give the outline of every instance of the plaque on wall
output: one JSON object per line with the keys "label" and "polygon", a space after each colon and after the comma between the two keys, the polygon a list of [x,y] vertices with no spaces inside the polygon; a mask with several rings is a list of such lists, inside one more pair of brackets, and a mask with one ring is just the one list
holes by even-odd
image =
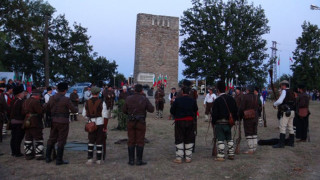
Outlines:
{"label": "plaque on wall", "polygon": [[138,76],[138,82],[140,82],[153,83],[153,82],[155,75],[152,73],[139,73]]}

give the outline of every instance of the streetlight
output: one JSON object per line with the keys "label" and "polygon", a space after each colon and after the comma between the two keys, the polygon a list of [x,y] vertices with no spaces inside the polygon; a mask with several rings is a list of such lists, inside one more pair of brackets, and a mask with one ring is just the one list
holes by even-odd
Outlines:
{"label": "streetlight", "polygon": [[116,75],[115,74],[113,75],[114,79],[114,89],[115,87],[115,79]]}
{"label": "streetlight", "polygon": [[312,10],[320,10],[320,7],[315,5],[311,5],[310,8]]}
{"label": "streetlight", "polygon": [[238,88],[238,74],[235,75],[236,79],[236,85]]}

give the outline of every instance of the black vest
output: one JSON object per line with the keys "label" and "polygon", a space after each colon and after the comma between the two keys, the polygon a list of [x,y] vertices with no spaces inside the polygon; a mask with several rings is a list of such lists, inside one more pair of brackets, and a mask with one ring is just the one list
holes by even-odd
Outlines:
{"label": "black vest", "polygon": [[295,97],[293,90],[289,89],[284,90],[286,91],[286,96],[282,104],[281,105],[281,106],[286,105],[288,105],[289,106],[291,110],[295,110],[295,100],[296,102]]}

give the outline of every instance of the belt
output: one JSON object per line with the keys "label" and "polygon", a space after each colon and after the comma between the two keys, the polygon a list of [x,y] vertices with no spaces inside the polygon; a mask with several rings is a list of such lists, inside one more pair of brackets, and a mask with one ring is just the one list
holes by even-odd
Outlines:
{"label": "belt", "polygon": [[23,120],[19,120],[13,119],[11,120],[11,124],[23,124]]}
{"label": "belt", "polygon": [[195,119],[191,116],[187,116],[187,117],[180,118],[176,118],[175,121],[191,121]]}
{"label": "belt", "polygon": [[216,121],[216,124],[229,124],[229,121],[225,119],[220,119]]}
{"label": "belt", "polygon": [[69,118],[69,113],[55,113],[51,116],[54,117],[60,117]]}

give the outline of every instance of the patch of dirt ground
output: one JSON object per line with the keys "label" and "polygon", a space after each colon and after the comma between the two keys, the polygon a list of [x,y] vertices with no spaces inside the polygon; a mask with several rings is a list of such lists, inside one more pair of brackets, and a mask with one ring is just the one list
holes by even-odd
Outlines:
{"label": "patch of dirt ground", "polygon": [[[274,149],[269,146],[258,147],[256,154],[252,155],[236,155],[235,161],[227,160],[224,162],[216,162],[211,155],[212,149],[212,129],[211,126],[207,134],[208,124],[204,119],[203,96],[200,96],[198,101],[200,116],[198,123],[198,135],[196,141],[196,151],[193,155],[193,159],[192,163],[175,164],[172,162],[175,157],[174,132],[173,120],[168,120],[170,104],[165,103],[164,118],[160,120],[155,120],[155,113],[148,114],[146,138],[151,141],[145,147],[144,158],[149,164],[141,167],[128,165],[128,156],[126,144],[113,144],[118,140],[128,137],[126,131],[113,131],[112,129],[117,126],[117,120],[113,119],[109,120],[106,159],[103,165],[96,164],[89,166],[85,164],[87,155],[87,151],[70,151],[66,150],[64,158],[70,161],[70,165],[57,166],[53,163],[47,164],[43,161],[38,161],[34,160],[28,161],[23,158],[15,158],[10,156],[10,149],[9,144],[10,138],[10,134],[4,138],[4,142],[0,144],[1,150],[6,155],[0,156],[0,179],[101,179],[214,179],[320,179],[319,130],[320,106],[320,102],[311,102],[310,109],[312,114],[310,118],[310,130],[311,142],[305,143],[296,143],[294,148],[288,147],[281,149]],[[276,118],[276,110],[272,109],[272,102],[267,102],[266,107],[268,128],[258,127],[258,139],[278,138],[279,134],[278,128],[278,121]],[[70,129],[68,142],[74,141],[87,143],[87,134],[84,130],[85,120],[79,115],[79,121],[70,123]],[[246,142],[242,133],[241,150],[246,150]],[[45,144],[49,134],[49,129],[44,129],[44,134]],[[151,102],[154,103],[154,99],[150,98]]]}

